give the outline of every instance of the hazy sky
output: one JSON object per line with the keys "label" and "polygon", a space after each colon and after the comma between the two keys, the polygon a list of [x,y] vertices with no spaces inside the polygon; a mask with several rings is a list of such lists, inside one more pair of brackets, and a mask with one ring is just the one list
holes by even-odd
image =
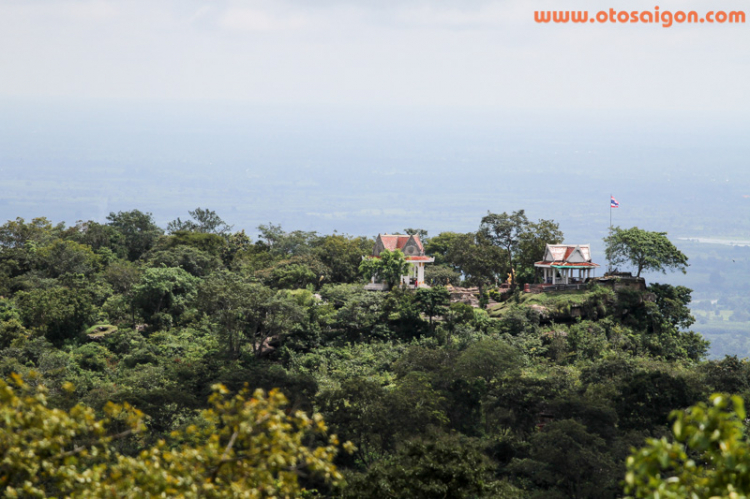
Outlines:
{"label": "hazy sky", "polygon": [[658,4],[662,10],[736,10],[747,6],[747,2],[604,0],[426,0],[215,0],[1,0],[0,15],[0,99],[52,97],[59,98],[166,100],[228,99],[253,104],[433,105],[539,108],[686,110],[750,111],[750,24],[678,25],[666,29],[656,25],[538,25],[533,20],[534,9],[652,9]]}

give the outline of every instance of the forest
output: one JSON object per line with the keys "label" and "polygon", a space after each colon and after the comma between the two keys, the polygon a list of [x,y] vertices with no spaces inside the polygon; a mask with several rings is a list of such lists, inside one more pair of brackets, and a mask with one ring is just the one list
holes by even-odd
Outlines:
{"label": "forest", "polygon": [[[620,289],[589,283],[585,289],[536,294],[523,293],[523,284],[539,282],[533,264],[542,258],[546,244],[563,242],[564,235],[554,220],[529,221],[523,211],[483,216],[475,232],[429,234],[415,227],[393,232],[420,235],[426,253],[436,259],[426,270],[427,289],[364,290],[374,238],[291,230],[272,224],[259,226],[256,240],[226,224],[214,211],[199,208],[161,228],[149,213],[136,210],[111,213],[105,223],[89,221],[70,226],[43,218],[10,220],[0,227],[0,408],[0,484],[6,497],[265,497],[398,498],[580,498],[653,497],[638,489],[637,469],[656,478],[660,461],[665,474],[679,466],[652,453],[629,459],[639,447],[677,440],[703,416],[720,422],[722,431],[736,440],[737,415],[743,414],[741,399],[714,398],[712,409],[705,405],[714,392],[746,396],[750,391],[750,364],[735,357],[707,361],[708,342],[692,329],[689,288],[651,282],[644,290]],[[621,265],[656,270],[685,270],[688,260],[659,233],[615,229],[607,239],[607,256]],[[475,287],[479,306],[451,299],[452,286]],[[690,448],[694,458],[709,448]]]}

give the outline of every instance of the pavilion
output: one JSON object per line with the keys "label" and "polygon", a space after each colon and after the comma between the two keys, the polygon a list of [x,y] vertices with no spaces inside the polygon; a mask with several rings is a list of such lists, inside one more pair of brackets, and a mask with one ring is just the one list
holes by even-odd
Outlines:
{"label": "pavilion", "polygon": [[[381,252],[386,249],[390,251],[399,250],[404,254],[406,262],[410,265],[406,275],[401,275],[401,283],[408,288],[430,287],[424,283],[424,276],[425,264],[434,262],[434,258],[425,255],[424,247],[418,235],[388,234],[378,234],[371,258],[378,258]],[[384,290],[388,288],[385,283],[377,282],[377,277],[374,276],[371,283],[369,283],[364,287],[370,290]]]}
{"label": "pavilion", "polygon": [[543,270],[543,284],[575,284],[584,282],[584,280],[593,276],[592,274],[599,265],[592,262],[591,257],[590,245],[546,244],[544,259],[534,264],[534,266]]}

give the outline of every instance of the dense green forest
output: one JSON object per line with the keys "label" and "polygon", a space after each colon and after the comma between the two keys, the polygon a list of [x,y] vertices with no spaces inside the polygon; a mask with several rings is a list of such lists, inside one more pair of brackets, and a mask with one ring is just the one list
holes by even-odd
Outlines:
{"label": "dense green forest", "polygon": [[[706,362],[707,342],[691,328],[689,288],[652,283],[644,290],[618,289],[591,283],[585,289],[538,294],[523,293],[521,285],[538,280],[532,264],[542,258],[545,244],[564,240],[554,220],[527,221],[523,211],[486,215],[472,234],[441,233],[432,237],[419,229],[404,229],[423,238],[426,253],[436,258],[425,276],[433,288],[370,293],[363,288],[362,257],[372,252],[374,239],[288,230],[273,224],[259,226],[257,241],[225,224],[214,211],[199,209],[161,229],[149,214],[137,210],[109,214],[106,223],[82,222],[70,227],[43,219],[7,221],[0,229],[0,376],[9,381],[0,386],[7,430],[14,413],[30,412],[24,428],[63,418],[55,409],[71,414],[70,429],[106,417],[110,426],[70,434],[34,473],[9,457],[15,443],[4,437],[0,479],[7,490],[27,490],[29,496],[122,497],[122,490],[190,497],[259,497],[284,496],[370,498],[622,498],[627,456],[650,437],[671,436],[670,413],[704,401],[714,392],[750,393],[750,364],[735,357]],[[271,445],[293,430],[317,425],[319,433],[293,435],[276,454],[252,454],[260,443],[242,432],[242,414],[270,432]],[[133,470],[156,469],[161,458],[180,479],[159,489],[163,475],[144,473],[142,481],[126,479]],[[477,287],[479,308],[451,298],[449,284]],[[196,476],[235,486],[223,492],[196,492]],[[265,491],[254,468],[280,459],[277,468],[264,469],[277,489]],[[108,491],[83,492],[108,481],[121,480]],[[75,480],[72,470],[87,464],[88,480]],[[106,453],[91,442],[111,437]],[[510,287],[497,288],[511,273],[516,276]],[[242,481],[256,493],[238,490]],[[299,487],[285,482],[291,472]],[[214,457],[220,464],[213,468],[205,463]],[[58,471],[63,461],[71,473]]]}

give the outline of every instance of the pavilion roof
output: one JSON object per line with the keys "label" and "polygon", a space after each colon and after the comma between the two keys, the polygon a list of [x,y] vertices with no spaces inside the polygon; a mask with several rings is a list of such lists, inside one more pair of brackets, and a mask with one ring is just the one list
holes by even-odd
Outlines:
{"label": "pavilion roof", "polygon": [[544,260],[535,263],[536,267],[576,268],[584,268],[599,267],[599,265],[592,262],[590,246],[588,244],[582,245],[552,244],[547,244],[545,250]]}
{"label": "pavilion roof", "polygon": [[381,234],[380,237],[383,243],[384,247],[390,251],[397,249],[403,249],[403,248],[412,237],[419,248],[420,252],[424,252],[424,247],[418,235],[387,234]]}
{"label": "pavilion roof", "polygon": [[587,268],[600,267],[600,265],[592,262],[573,262],[555,261],[551,262],[547,261],[541,261],[539,262],[535,262],[535,266],[539,267],[544,266],[544,267],[565,268]]}

